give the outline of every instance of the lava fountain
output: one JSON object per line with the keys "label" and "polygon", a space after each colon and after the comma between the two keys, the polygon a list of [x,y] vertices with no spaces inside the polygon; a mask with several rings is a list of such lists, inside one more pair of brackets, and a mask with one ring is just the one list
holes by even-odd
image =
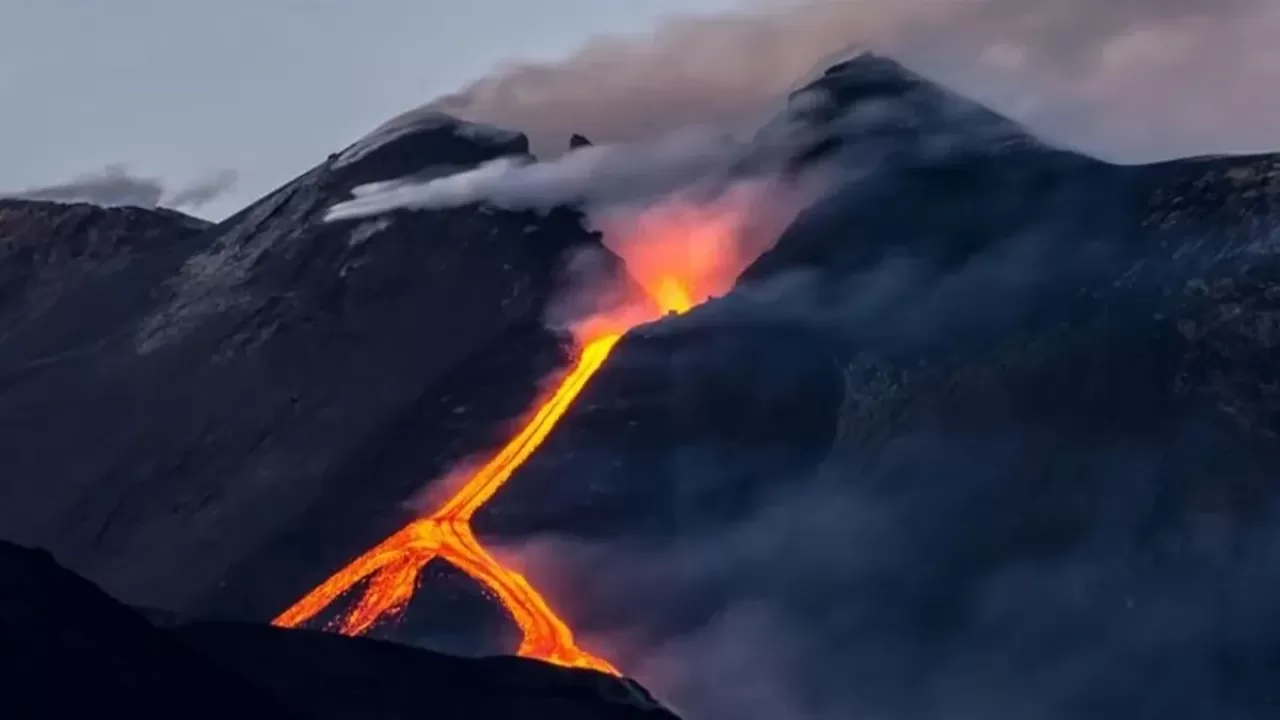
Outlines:
{"label": "lava fountain", "polygon": [[694,305],[728,289],[740,271],[758,253],[741,251],[748,198],[726,194],[715,202],[697,204],[676,200],[605,220],[607,243],[623,260],[642,294],[604,313],[596,313],[573,327],[581,351],[573,367],[536,406],[514,436],[464,482],[433,514],[415,520],[346,565],[274,619],[275,626],[296,627],[307,622],[363,580],[363,594],[353,606],[333,622],[331,628],[348,635],[362,634],[380,620],[397,617],[413,598],[423,566],[437,557],[450,563],[491,591],[516,623],[523,636],[516,654],[565,666],[585,668],[616,675],[621,673],[607,661],[579,648],[568,625],[521,574],[505,566],[484,549],[469,525],[474,512],[491,499],[546,439],[628,329],[670,313],[683,313]]}

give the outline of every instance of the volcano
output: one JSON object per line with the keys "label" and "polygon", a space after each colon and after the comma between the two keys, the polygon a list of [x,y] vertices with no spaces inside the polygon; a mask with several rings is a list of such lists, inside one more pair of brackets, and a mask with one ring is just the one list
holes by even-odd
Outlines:
{"label": "volcano", "polygon": [[[1267,717],[1280,630],[1271,615],[1280,396],[1275,349],[1280,330],[1275,234],[1280,156],[1212,157],[1121,167],[1042,142],[1019,126],[880,56],[862,55],[834,66],[794,94],[778,125],[801,128],[788,171],[821,166],[834,180],[720,298],[620,334],[494,496],[450,516],[448,498],[516,437],[589,353],[590,344],[543,325],[573,257],[592,256],[625,281],[627,270],[575,208],[523,212],[480,204],[325,223],[325,211],[365,184],[444,175],[502,157],[532,162],[524,136],[419,110],[399,117],[218,225],[168,212],[0,200],[0,411],[8,469],[0,481],[0,537],[44,549],[119,600],[182,627],[201,617],[197,665],[239,666],[261,652],[309,654],[298,641],[340,658],[375,652],[387,668],[417,663],[377,639],[472,656],[517,653],[530,635],[504,579],[477,584],[474,575],[520,565],[500,549],[552,534],[586,545],[654,548],[663,562],[603,564],[576,582],[569,557],[559,577],[530,572],[529,587],[601,663],[560,661],[631,674],[636,653],[608,641],[620,628],[639,647],[692,636],[717,622],[740,592],[769,607],[788,652],[787,690],[805,707],[888,718],[1020,712],[1050,718]],[[316,588],[409,527],[427,538],[309,612],[289,616]],[[660,693],[692,718],[717,715],[696,684],[717,670],[696,665]],[[742,576],[680,565],[705,537],[741,539],[713,557]],[[365,632],[372,641],[244,625],[272,620]],[[785,532],[745,533],[821,488],[823,502],[786,513]],[[247,705],[275,703],[246,688]]]}

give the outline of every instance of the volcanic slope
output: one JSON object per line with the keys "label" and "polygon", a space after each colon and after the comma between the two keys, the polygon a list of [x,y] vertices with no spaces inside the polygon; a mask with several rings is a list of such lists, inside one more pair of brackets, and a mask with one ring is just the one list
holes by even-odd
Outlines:
{"label": "volcanic slope", "polygon": [[[124,601],[185,613],[211,607],[230,615],[267,619],[290,602],[306,578],[382,530],[370,526],[458,458],[498,440],[503,420],[526,409],[542,377],[567,359],[562,340],[542,328],[542,314],[568,252],[588,248],[604,253],[573,211],[507,212],[478,207],[390,216],[363,223],[325,224],[321,215],[359,184],[413,172],[442,172],[528,151],[525,137],[415,111],[393,121],[222,223],[210,227],[174,213],[5,201],[0,208],[0,276],[6,296],[27,299],[6,305],[0,335],[1,455],[9,459],[0,486],[0,537],[46,548]],[[267,582],[235,583],[245,564],[296,531],[305,539],[292,561],[273,566]]]}
{"label": "volcanic slope", "polygon": [[[967,716],[1249,718],[1273,716],[1280,626],[1276,619],[1280,485],[1280,234],[1280,155],[1197,157],[1143,165],[1114,165],[1042,143],[884,57],[863,56],[828,70],[796,105],[821,131],[812,152],[851,170],[846,181],[802,215],[747,272],[732,297],[691,314],[705,322],[755,317],[808,328],[830,340],[846,377],[835,442],[817,475],[825,507],[872,508],[891,525],[847,523],[806,545],[793,538],[786,558],[808,553],[816,568],[754,566],[770,592],[797,667],[806,668],[791,690],[840,710],[886,717]],[[862,681],[846,693],[830,692],[856,671]],[[842,586],[823,600],[804,588]],[[871,545],[875,554],[829,552]]]}

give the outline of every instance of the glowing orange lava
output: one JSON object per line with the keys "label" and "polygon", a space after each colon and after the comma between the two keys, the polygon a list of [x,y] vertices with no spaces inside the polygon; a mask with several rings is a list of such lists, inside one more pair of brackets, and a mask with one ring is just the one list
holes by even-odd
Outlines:
{"label": "glowing orange lava", "polygon": [[517,653],[567,666],[588,668],[616,675],[620,673],[611,664],[577,647],[572,632],[521,574],[506,568],[485,551],[468,525],[474,512],[489,500],[545,439],[595,372],[600,368],[621,336],[608,335],[589,342],[575,366],[551,394],[541,403],[528,422],[491,460],[481,467],[438,511],[406,526],[334,574],[274,620],[276,626],[295,627],[309,620],[360,581],[369,578],[363,597],[336,623],[340,633],[352,635],[364,633],[381,617],[398,614],[412,598],[421,569],[435,557],[446,560],[491,590],[511,615],[524,636]]}
{"label": "glowing orange lava", "polygon": [[[574,327],[584,347],[574,367],[538,406],[517,434],[474,474],[431,515],[414,521],[342,568],[276,618],[274,624],[291,628],[305,623],[364,580],[364,594],[333,625],[342,634],[361,635],[381,619],[398,615],[412,600],[422,568],[436,557],[452,564],[493,592],[524,634],[517,654],[562,665],[620,674],[610,663],[579,648],[569,627],[522,575],[504,566],[481,546],[470,527],[471,518],[539,447],[627,330],[666,313],[681,313],[730,286],[738,273],[757,251],[743,253],[744,211],[750,198],[740,194],[702,205],[673,201],[625,218],[625,225],[613,232],[618,244],[609,246],[622,258],[644,296],[629,299],[627,306],[587,317]],[[649,237],[646,242],[636,242],[641,235]]]}

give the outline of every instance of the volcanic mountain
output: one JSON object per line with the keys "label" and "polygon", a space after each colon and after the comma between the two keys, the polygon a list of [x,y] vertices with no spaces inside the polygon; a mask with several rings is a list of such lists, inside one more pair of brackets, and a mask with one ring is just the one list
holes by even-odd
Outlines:
{"label": "volcanic mountain", "polygon": [[[886,59],[864,54],[834,66],[793,95],[783,119],[803,129],[789,167],[824,166],[836,182],[749,268],[730,295],[625,336],[537,452],[472,523],[481,539],[510,543],[548,532],[592,543],[654,548],[661,562],[601,564],[589,584],[563,579],[542,589],[580,630],[618,630],[659,643],[713,624],[742,594],[769,608],[787,647],[786,689],[804,710],[887,717],[1028,715],[1047,718],[1266,717],[1280,668],[1275,561],[1280,312],[1275,235],[1280,156],[1198,158],[1120,167],[1038,141],[1023,129]],[[417,110],[393,121],[228,220],[212,226],[172,213],[6,201],[0,208],[0,444],[0,537],[42,547],[122,601],[192,617],[266,621],[417,515],[417,494],[462,459],[495,448],[577,350],[541,322],[572,258],[585,254],[615,263],[576,210],[510,211],[479,204],[325,224],[324,211],[366,183],[445,174],[495,158],[529,153],[524,137]],[[400,623],[375,626],[372,634],[466,654],[509,652],[518,641],[500,606],[459,573],[433,565]],[[751,682],[698,666],[662,692],[693,718],[715,714],[697,681],[738,688]],[[702,538],[739,537],[707,567],[679,564]],[[263,629],[205,627],[202,637],[229,644]],[[772,654],[778,632],[738,647]]]}

